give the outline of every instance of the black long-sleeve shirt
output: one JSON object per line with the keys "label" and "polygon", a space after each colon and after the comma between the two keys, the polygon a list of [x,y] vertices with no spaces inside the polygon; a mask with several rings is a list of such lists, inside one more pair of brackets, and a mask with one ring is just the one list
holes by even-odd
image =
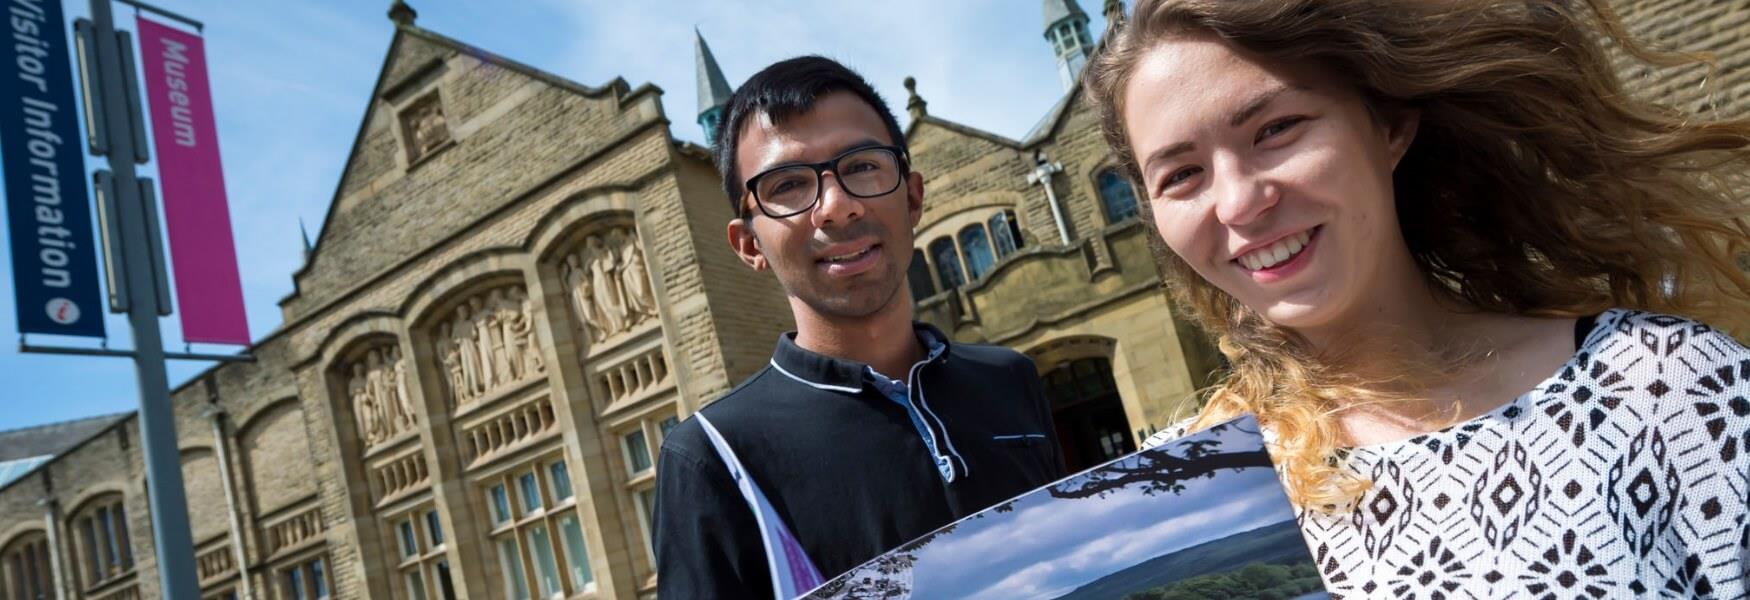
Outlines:
{"label": "black long-sleeve shirt", "polygon": [[[896,387],[862,363],[824,356],[796,347],[790,334],[781,337],[770,365],[702,411],[720,432],[823,576],[830,578],[932,530],[1064,476],[1063,462],[1036,368],[1028,358],[1002,347],[947,343],[946,336],[925,324],[916,324],[919,341],[939,347],[913,369],[904,399],[888,396]],[[696,419],[689,419],[671,431],[663,444],[657,472],[654,535],[661,598],[771,598],[772,586],[755,517]]]}

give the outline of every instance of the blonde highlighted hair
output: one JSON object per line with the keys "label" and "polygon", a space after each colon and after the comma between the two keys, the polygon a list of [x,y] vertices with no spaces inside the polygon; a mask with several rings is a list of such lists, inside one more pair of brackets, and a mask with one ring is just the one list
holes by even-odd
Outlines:
{"label": "blonde highlighted hair", "polygon": [[[1393,174],[1400,228],[1430,287],[1448,299],[1482,312],[1537,316],[1584,316],[1617,306],[1683,314],[1713,323],[1741,337],[1750,333],[1750,279],[1745,272],[1750,241],[1750,203],[1721,175],[1742,176],[1750,150],[1750,120],[1708,120],[1625,93],[1610,53],[1665,67],[1695,58],[1654,53],[1633,40],[1604,0],[1139,0],[1132,17],[1111,36],[1088,66],[1082,82],[1101,119],[1103,133],[1133,180],[1142,181],[1123,121],[1126,88],[1142,57],[1163,41],[1184,35],[1212,35],[1264,61],[1318,65],[1357,93],[1377,116],[1412,109],[1420,115],[1417,137]],[[1347,507],[1367,485],[1338,465],[1338,450],[1345,442],[1332,414],[1357,403],[1399,400],[1371,383],[1352,378],[1328,356],[1317,355],[1294,333],[1274,325],[1197,275],[1155,239],[1177,305],[1214,337],[1232,367],[1193,424],[1198,428],[1243,413],[1253,413],[1277,435],[1276,456],[1292,498],[1304,507]],[[1435,367],[1406,365],[1410,378]]]}

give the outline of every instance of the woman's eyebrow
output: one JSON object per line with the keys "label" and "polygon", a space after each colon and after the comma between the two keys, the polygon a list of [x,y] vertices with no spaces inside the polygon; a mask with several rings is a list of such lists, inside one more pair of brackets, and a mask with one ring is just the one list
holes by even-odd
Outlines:
{"label": "woman's eyebrow", "polygon": [[1234,112],[1229,121],[1229,127],[1238,127],[1264,110],[1277,98],[1286,93],[1303,89],[1284,85],[1280,85],[1256,95],[1242,105],[1240,109]]}

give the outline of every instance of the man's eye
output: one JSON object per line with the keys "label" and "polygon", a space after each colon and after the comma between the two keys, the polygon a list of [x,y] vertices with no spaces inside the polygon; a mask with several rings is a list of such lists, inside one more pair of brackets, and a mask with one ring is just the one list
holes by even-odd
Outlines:
{"label": "man's eye", "polygon": [[863,161],[849,164],[843,166],[844,173],[849,174],[874,170],[878,167],[871,162]]}

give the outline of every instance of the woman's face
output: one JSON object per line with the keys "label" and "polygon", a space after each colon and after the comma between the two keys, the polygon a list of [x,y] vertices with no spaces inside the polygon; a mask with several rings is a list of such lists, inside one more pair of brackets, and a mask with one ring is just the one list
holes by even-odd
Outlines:
{"label": "woman's face", "polygon": [[1172,250],[1206,280],[1276,324],[1302,331],[1347,324],[1421,284],[1397,224],[1391,174],[1414,134],[1413,117],[1399,127],[1374,118],[1357,95],[1320,70],[1307,65],[1266,64],[1214,38],[1181,37],[1161,43],[1145,54],[1124,91],[1123,119],[1160,235]]}

